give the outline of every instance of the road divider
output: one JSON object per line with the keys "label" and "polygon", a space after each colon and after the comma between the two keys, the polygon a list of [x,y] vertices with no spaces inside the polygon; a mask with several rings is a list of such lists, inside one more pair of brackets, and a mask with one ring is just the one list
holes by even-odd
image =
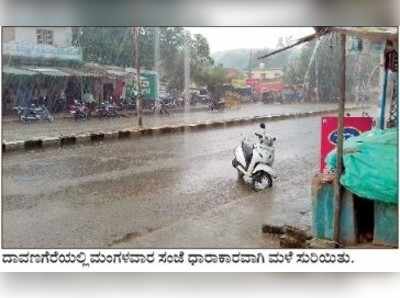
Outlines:
{"label": "road divider", "polygon": [[[331,109],[329,110],[324,110],[304,112],[294,113],[286,113],[278,115],[262,115],[251,117],[232,118],[224,120],[208,121],[193,123],[178,125],[167,125],[159,127],[147,128],[127,128],[115,131],[104,132],[86,133],[76,135],[53,137],[49,137],[37,138],[29,140],[8,142],[3,140],[2,149],[3,153],[9,152],[41,149],[51,147],[61,147],[79,144],[89,144],[99,142],[131,138],[154,135],[159,135],[194,131],[207,129],[229,127],[239,125],[245,125],[251,123],[276,121],[295,118],[301,118],[333,113],[337,112],[337,109]],[[360,107],[353,107],[346,110],[360,109]]]}

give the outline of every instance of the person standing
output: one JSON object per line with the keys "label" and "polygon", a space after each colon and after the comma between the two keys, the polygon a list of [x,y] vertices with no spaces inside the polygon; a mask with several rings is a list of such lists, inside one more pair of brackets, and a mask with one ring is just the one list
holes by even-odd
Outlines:
{"label": "person standing", "polygon": [[94,110],[95,109],[95,105],[96,101],[92,93],[87,89],[86,89],[83,96],[83,101],[87,106],[89,111],[88,116],[91,116],[91,114]]}

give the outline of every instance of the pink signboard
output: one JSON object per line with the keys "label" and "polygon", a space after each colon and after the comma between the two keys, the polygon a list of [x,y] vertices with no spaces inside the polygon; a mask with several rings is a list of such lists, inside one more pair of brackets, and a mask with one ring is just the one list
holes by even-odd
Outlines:
{"label": "pink signboard", "polygon": [[246,81],[246,85],[250,86],[254,89],[256,93],[260,94],[265,92],[272,91],[280,92],[284,89],[284,84],[280,81],[262,81],[258,79],[247,79]]}
{"label": "pink signboard", "polygon": [[262,93],[271,91],[280,92],[283,90],[284,86],[282,82],[280,81],[275,81],[271,82],[261,82],[256,86],[256,90],[258,93]]}
{"label": "pink signboard", "polygon": [[[321,146],[320,171],[322,172],[325,167],[325,159],[329,152],[336,147],[338,133],[337,128],[338,122],[336,117],[329,116],[327,117],[322,117],[321,128]],[[373,119],[370,117],[344,117],[344,136],[345,140],[351,137],[360,135],[363,132],[370,130],[372,127]]]}

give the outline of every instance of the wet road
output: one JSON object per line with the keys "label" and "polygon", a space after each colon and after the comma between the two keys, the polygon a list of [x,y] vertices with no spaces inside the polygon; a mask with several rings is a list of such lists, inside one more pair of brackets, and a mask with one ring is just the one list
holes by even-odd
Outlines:
{"label": "wet road", "polygon": [[[52,124],[46,121],[36,122],[29,124],[13,121],[2,121],[2,136],[5,141],[23,140],[48,136],[55,137],[59,136],[100,131],[109,131],[135,127],[137,126],[137,118],[132,116],[109,119],[100,119],[94,118],[87,121],[75,121],[72,119],[56,119]],[[337,108],[337,105],[327,104],[289,104],[282,105],[278,104],[266,105],[262,103],[257,103],[253,104],[244,104],[237,109],[228,109],[221,112],[195,111],[188,113],[176,113],[169,116],[159,115],[144,115],[144,127],[152,127],[165,125],[191,123],[199,121],[216,120],[224,120],[239,117],[262,115],[266,114],[273,115],[278,115],[284,113],[325,110]]]}
{"label": "wet road", "polygon": [[25,153],[11,153],[3,156],[3,246],[7,248],[31,248],[160,247],[277,247],[277,240],[261,234],[261,227],[263,223],[284,224],[293,224],[303,228],[309,227],[311,218],[310,207],[310,181],[318,166],[320,117],[279,121],[267,124],[269,131],[277,137],[275,166],[280,176],[272,188],[263,192],[255,193],[246,185],[237,181],[236,173],[231,165],[232,151],[244,135],[253,132],[257,125],[248,125],[187,133],[147,137],[94,145],[78,146]]}

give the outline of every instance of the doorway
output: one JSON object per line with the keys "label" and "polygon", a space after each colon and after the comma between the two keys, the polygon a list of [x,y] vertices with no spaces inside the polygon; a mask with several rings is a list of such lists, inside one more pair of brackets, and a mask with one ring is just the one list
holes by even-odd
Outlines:
{"label": "doorway", "polygon": [[103,86],[103,98],[105,101],[109,101],[112,96],[114,91],[114,87],[112,83],[105,83]]}
{"label": "doorway", "polygon": [[353,194],[354,200],[355,219],[356,223],[357,231],[357,243],[370,243],[373,241],[374,229],[374,201],[372,200],[361,198]]}

